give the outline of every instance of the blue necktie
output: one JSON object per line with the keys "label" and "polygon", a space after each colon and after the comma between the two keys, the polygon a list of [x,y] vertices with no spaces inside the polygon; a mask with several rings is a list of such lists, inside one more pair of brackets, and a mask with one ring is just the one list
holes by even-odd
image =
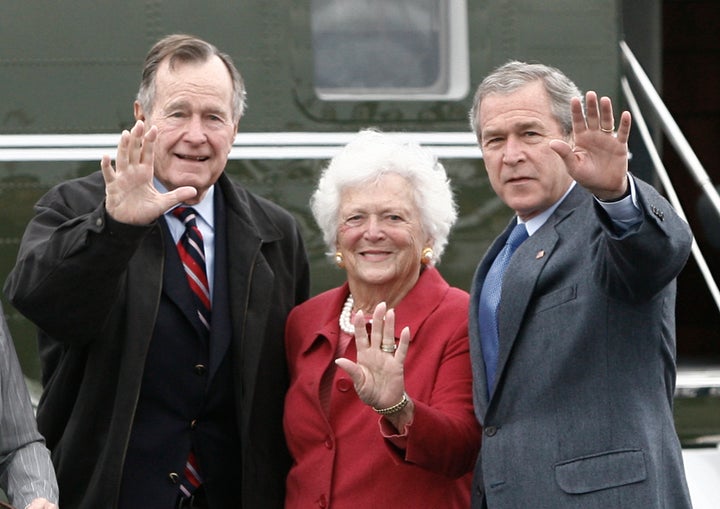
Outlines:
{"label": "blue necktie", "polygon": [[492,393],[497,366],[499,345],[498,334],[497,311],[501,296],[503,276],[513,254],[517,248],[528,236],[527,230],[523,222],[515,226],[508,238],[505,245],[495,259],[487,275],[481,290],[478,319],[479,319],[480,338],[486,371],[488,396]]}

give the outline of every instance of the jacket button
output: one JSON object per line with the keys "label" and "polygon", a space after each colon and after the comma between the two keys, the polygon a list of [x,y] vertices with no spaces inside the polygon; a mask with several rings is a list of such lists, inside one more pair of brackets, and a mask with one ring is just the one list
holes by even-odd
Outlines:
{"label": "jacket button", "polygon": [[197,425],[197,419],[193,419],[190,424],[190,428],[193,430],[196,429]]}
{"label": "jacket button", "polygon": [[173,472],[172,472],[168,474],[169,481],[173,484],[178,484],[179,480],[179,476],[177,473]]}
{"label": "jacket button", "polygon": [[326,508],[328,504],[327,503],[327,499],[325,495],[321,495],[317,502],[319,507],[322,508]]}
{"label": "jacket button", "polygon": [[495,436],[497,432],[497,428],[494,426],[486,426],[484,430],[486,436],[491,437]]}
{"label": "jacket button", "polygon": [[206,372],[206,366],[202,364],[198,364],[194,366],[194,372],[199,376],[201,376],[205,374]]}
{"label": "jacket button", "polygon": [[327,449],[332,449],[333,447],[333,442],[332,438],[328,436],[325,440],[324,443],[324,444]]}
{"label": "jacket button", "polygon": [[352,384],[350,380],[346,378],[341,378],[337,381],[336,385],[338,390],[342,392],[347,392],[352,388]]}

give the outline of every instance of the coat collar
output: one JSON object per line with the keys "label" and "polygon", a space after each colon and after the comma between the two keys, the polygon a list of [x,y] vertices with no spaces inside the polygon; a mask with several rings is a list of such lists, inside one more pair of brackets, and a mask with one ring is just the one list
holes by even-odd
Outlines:
{"label": "coat collar", "polygon": [[267,215],[262,207],[250,207],[250,200],[264,200],[256,196],[251,196],[249,192],[243,188],[233,184],[227,175],[223,172],[217,182],[217,185],[223,194],[227,207],[228,213],[234,216],[236,220],[243,224],[249,230],[244,234],[251,234],[259,239],[262,243],[278,241],[283,238],[283,234],[277,227],[274,220]]}
{"label": "coat collar", "polygon": [[[422,272],[416,284],[395,308],[396,321],[395,326],[395,337],[399,338],[401,330],[406,326],[410,327],[411,343],[414,339],[415,333],[422,325],[425,320],[442,301],[449,289],[449,285],[435,268],[426,267]],[[314,322],[318,325],[314,332],[306,337],[306,342],[300,349],[304,353],[311,349],[316,342],[324,338],[330,340],[334,345],[339,335],[339,315],[343,305],[349,293],[349,288],[347,282],[341,286],[323,293],[317,297],[321,305],[316,306],[321,310]]]}

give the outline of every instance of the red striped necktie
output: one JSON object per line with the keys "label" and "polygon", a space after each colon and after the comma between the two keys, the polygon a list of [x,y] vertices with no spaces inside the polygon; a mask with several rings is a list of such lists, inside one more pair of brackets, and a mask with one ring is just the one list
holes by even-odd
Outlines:
{"label": "red striped necktie", "polygon": [[184,497],[190,497],[195,491],[202,484],[202,480],[198,470],[197,460],[193,450],[191,450],[187,459],[184,470],[184,477],[180,484],[180,491]]}
{"label": "red striped necktie", "polygon": [[179,254],[184,267],[186,276],[194,297],[199,318],[209,333],[210,327],[211,305],[208,279],[206,269],[203,239],[196,222],[197,214],[193,208],[180,206],[171,211],[184,225],[186,229],[177,245]]}
{"label": "red striped necktie", "polygon": [[[203,238],[196,221],[196,211],[189,207],[177,207],[172,212],[185,226],[185,231],[177,244],[178,251],[183,264],[186,277],[192,291],[196,305],[199,319],[203,324],[208,334],[210,329],[211,305],[204,251]],[[194,451],[191,450],[187,459],[184,471],[184,478],[181,483],[180,490],[185,497],[189,497],[202,483]]]}

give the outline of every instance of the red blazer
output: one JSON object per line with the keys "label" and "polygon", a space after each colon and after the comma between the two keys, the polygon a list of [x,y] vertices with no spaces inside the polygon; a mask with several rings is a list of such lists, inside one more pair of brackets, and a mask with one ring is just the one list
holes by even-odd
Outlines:
{"label": "red blazer", "polygon": [[[409,325],[412,337],[405,365],[406,391],[415,404],[415,416],[405,439],[384,435],[391,427],[356,396],[351,379],[339,367],[335,372],[331,388],[329,416],[321,407],[319,389],[322,374],[332,365],[340,332],[338,318],[349,291],[347,285],[325,292],[294,308],[287,321],[285,340],[291,378],[285,403],[284,430],[294,462],[287,480],[286,508],[328,507],[333,509],[391,507],[395,509],[424,507],[469,508],[470,498],[470,476],[480,445],[480,428],[473,414],[472,383],[467,327],[468,293],[447,284],[437,270],[426,267],[415,286],[396,308],[396,337],[404,326]],[[356,348],[352,340],[345,356],[355,361]],[[405,450],[395,447],[394,443],[405,443]]]}

